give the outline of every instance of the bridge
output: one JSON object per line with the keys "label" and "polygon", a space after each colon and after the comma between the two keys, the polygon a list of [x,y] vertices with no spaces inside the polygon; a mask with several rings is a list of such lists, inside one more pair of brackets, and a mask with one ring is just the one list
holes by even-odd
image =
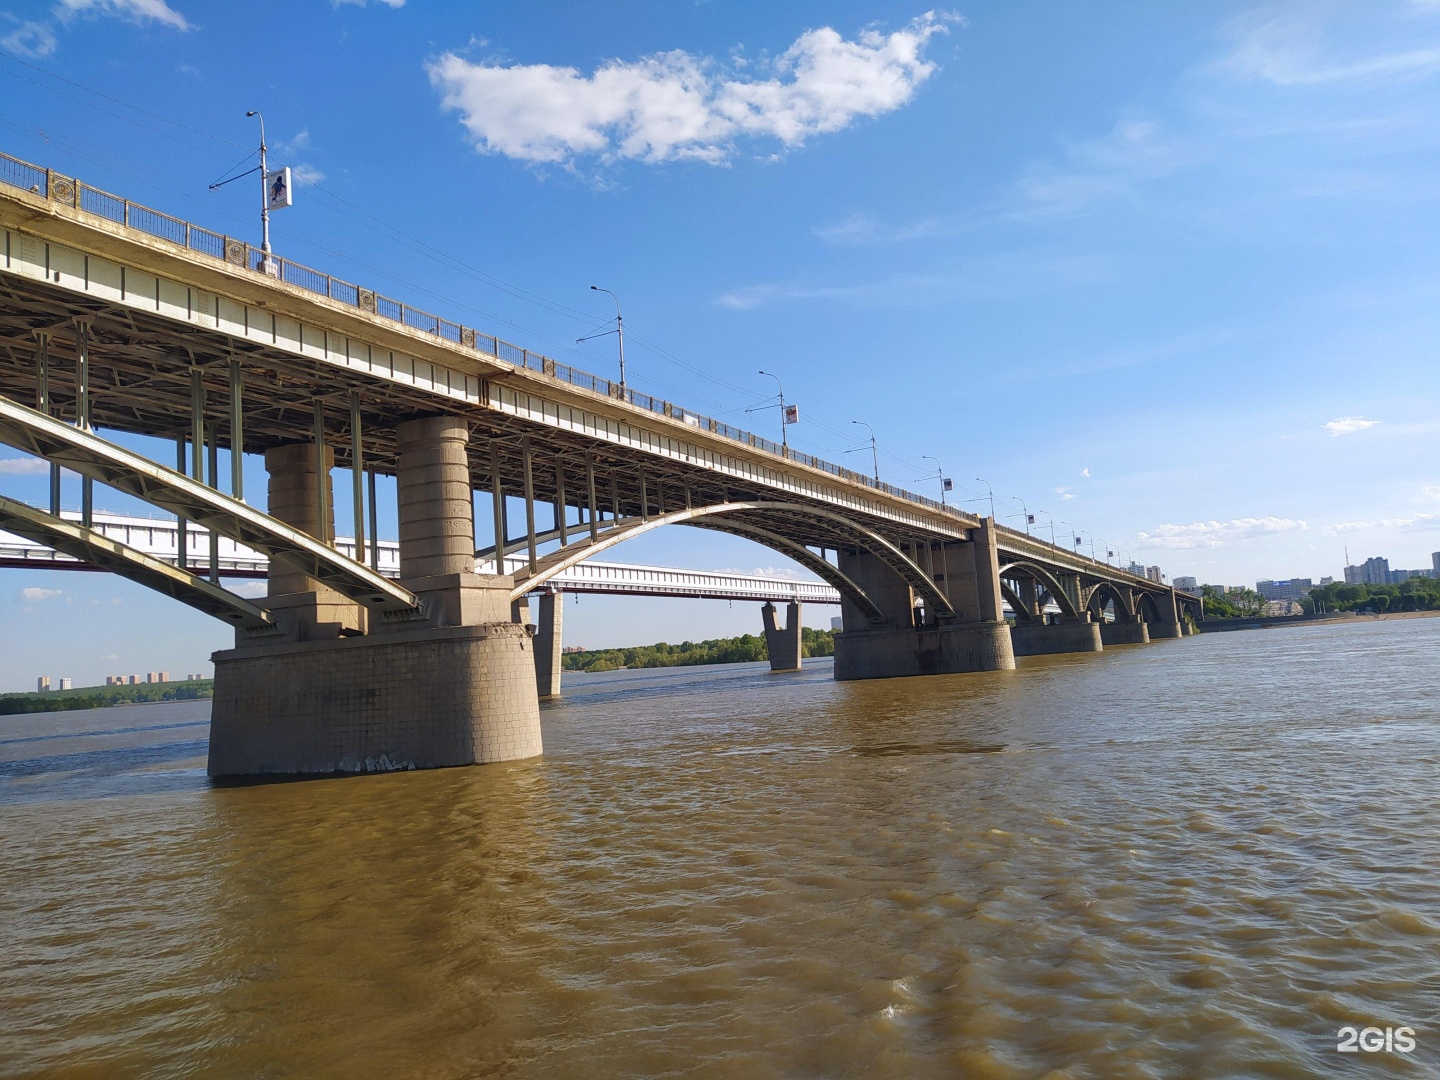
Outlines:
{"label": "bridge", "polygon": [[[1179,637],[1203,614],[1197,598],[576,369],[384,296],[15,158],[0,156],[0,442],[52,463],[48,509],[5,500],[0,528],[147,585],[235,626],[236,648],[217,653],[209,769],[215,775],[348,771],[379,755],[423,767],[524,757],[541,752],[533,632],[515,620],[515,603],[612,546],[671,524],[716,530],[751,540],[788,557],[840,593],[843,632],[836,639],[835,678],[846,680],[1010,669],[1018,656]],[[95,482],[140,499],[213,538],[202,565],[172,565],[94,529]],[[250,601],[219,585],[219,537],[262,553],[270,564],[266,597]],[[376,476],[394,477],[398,500],[399,579],[379,572]],[[347,473],[357,535],[348,553],[335,545],[335,470]],[[100,431],[166,438],[177,448],[173,468],[121,446]],[[243,458],[263,454],[269,480],[264,512],[245,500]],[[60,514],[60,468],[82,477],[79,522]],[[476,541],[475,496],[490,504],[488,536]],[[788,636],[768,608],[766,637]]]}

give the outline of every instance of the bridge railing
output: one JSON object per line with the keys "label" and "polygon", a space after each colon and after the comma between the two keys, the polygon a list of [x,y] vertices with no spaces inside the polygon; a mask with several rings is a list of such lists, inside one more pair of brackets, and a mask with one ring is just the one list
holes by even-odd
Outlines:
{"label": "bridge railing", "polygon": [[422,332],[485,355],[682,422],[748,446],[961,520],[969,517],[953,507],[780,444],[605,379],[454,322],[283,257],[265,253],[241,239],[214,232],[25,161],[0,153],[0,182],[44,197],[53,202],[89,213],[206,256],[264,274],[298,288]]}

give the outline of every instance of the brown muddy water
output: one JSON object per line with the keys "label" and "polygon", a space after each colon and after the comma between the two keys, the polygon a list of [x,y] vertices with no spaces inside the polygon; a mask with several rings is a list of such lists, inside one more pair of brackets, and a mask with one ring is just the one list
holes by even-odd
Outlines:
{"label": "brown muddy water", "polygon": [[[752,665],[568,677],[565,702],[544,712],[545,757],[515,764],[246,787],[212,787],[204,778],[205,702],[0,719],[0,1075],[67,1077],[1178,1077],[1435,1076],[1440,1060],[1440,619],[1210,635],[1087,656],[1025,659],[1019,672],[836,685],[826,661],[785,677]],[[1336,1052],[1344,1026],[1415,1029],[1415,1051]]]}

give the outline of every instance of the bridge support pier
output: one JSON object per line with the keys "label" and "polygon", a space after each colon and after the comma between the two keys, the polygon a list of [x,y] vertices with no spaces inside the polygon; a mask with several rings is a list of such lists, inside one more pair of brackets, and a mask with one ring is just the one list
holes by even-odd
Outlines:
{"label": "bridge support pier", "polygon": [[1098,652],[1103,650],[1101,626],[1091,621],[1089,612],[1083,612],[1079,618],[1063,617],[1054,623],[1047,624],[1037,620],[1018,622],[1010,629],[1015,656],[1023,656],[1080,652]]}
{"label": "bridge support pier", "polygon": [[777,610],[774,604],[767,602],[762,608],[764,631],[771,672],[789,672],[802,670],[803,644],[801,606],[797,601],[787,604],[786,623],[783,628],[778,625]]}
{"label": "bridge support pier", "polygon": [[1177,605],[1173,589],[1163,596],[1156,601],[1159,618],[1148,623],[1148,632],[1151,640],[1166,638],[1179,638],[1185,635],[1179,618]]}
{"label": "bridge support pier", "polygon": [[[242,646],[213,656],[216,672],[208,772],[213,776],[363,772],[473,764],[534,756],[542,752],[534,652],[529,629],[510,620],[511,577],[481,577],[473,573],[474,541],[464,421],[456,417],[432,417],[404,422],[398,429],[401,582],[421,599],[424,615],[397,621],[376,620],[368,635]],[[299,482],[294,503],[321,506],[313,487]],[[275,462],[303,474],[289,447],[281,447]],[[301,447],[315,461],[313,447]]]}
{"label": "bridge support pier", "polygon": [[866,592],[890,618],[890,626],[874,626],[849,599],[842,602],[843,631],[836,637],[834,677],[839,681],[1014,669],[1015,661],[1009,629],[1002,616],[998,553],[993,521],[986,518],[967,541],[944,542],[925,554],[926,572],[955,609],[954,619],[938,620],[936,613],[925,613],[923,623],[918,624],[911,586],[873,554],[862,549],[841,549],[840,569]]}
{"label": "bridge support pier", "polygon": [[538,697],[543,698],[561,697],[563,625],[563,593],[558,590],[542,592],[539,599],[539,616],[533,643]]}
{"label": "bridge support pier", "polygon": [[1150,639],[1146,623],[1137,616],[1127,616],[1122,613],[1112,622],[1099,624],[1102,643],[1106,647],[1129,644],[1146,644]]}

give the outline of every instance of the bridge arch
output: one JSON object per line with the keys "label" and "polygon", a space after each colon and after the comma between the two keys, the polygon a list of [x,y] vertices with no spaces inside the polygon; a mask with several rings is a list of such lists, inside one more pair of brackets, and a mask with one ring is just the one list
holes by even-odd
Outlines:
{"label": "bridge arch", "polygon": [[[1052,573],[1038,564],[1022,560],[1016,560],[1000,567],[999,575],[1002,579],[1013,571],[1022,571],[1044,585],[1064,614],[1072,618],[1079,618],[1079,611],[1074,602]],[[1012,607],[1016,606],[1012,600]]]}
{"label": "bridge arch", "polygon": [[774,525],[800,519],[812,524],[822,524],[848,541],[866,549],[893,569],[941,615],[954,615],[954,607],[925,572],[892,542],[853,520],[827,510],[798,504],[749,500],[688,508],[641,519],[623,519],[594,538],[588,536],[537,559],[535,568],[516,575],[511,599],[518,599],[565,570],[606,549],[649,531],[672,524],[688,524],[746,537],[789,556],[821,576],[862,608],[873,623],[887,619],[881,609],[847,576],[796,541],[790,540],[774,529]]}
{"label": "bridge arch", "polygon": [[1122,616],[1134,619],[1137,610],[1135,598],[1131,590],[1118,587],[1113,582],[1101,580],[1090,591],[1086,606],[1098,614],[1103,613],[1106,598],[1113,601],[1117,618]]}

